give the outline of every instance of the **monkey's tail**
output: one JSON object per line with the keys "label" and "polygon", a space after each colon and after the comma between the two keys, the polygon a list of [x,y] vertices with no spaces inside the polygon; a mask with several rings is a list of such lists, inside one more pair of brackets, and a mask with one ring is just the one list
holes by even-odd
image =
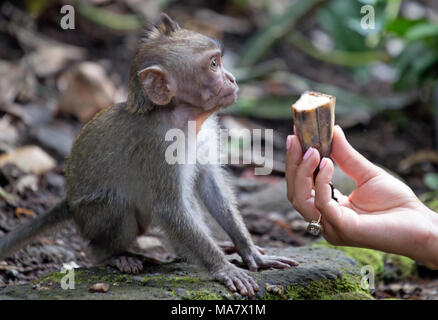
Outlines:
{"label": "monkey's tail", "polygon": [[36,236],[42,232],[53,227],[70,218],[70,216],[67,202],[64,199],[63,201],[35,219],[20,226],[16,229],[6,234],[4,237],[0,238],[0,258],[6,257],[13,252],[24,246]]}

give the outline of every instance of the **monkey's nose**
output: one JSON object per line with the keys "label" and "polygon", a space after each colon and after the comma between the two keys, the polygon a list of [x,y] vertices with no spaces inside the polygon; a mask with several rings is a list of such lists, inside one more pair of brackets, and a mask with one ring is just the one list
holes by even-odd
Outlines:
{"label": "monkey's nose", "polygon": [[236,81],[235,77],[231,74],[232,73],[227,72],[225,74],[227,81],[228,79],[231,83],[235,83]]}

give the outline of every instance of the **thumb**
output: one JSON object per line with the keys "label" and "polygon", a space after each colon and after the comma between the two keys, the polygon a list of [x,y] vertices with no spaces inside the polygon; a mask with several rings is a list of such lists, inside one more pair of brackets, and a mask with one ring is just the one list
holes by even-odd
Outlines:
{"label": "thumb", "polygon": [[370,179],[379,174],[383,170],[373,164],[352,147],[348,142],[341,128],[337,125],[334,129],[331,156],[332,158],[340,168],[343,171],[351,178],[355,181],[357,187],[358,187]]}

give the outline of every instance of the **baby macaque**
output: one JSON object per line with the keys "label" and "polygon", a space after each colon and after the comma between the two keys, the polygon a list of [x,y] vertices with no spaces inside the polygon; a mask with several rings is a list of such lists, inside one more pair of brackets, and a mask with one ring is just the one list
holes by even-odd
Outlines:
{"label": "baby macaque", "polygon": [[85,125],[74,144],[66,166],[67,193],[64,201],[49,211],[0,239],[0,257],[4,257],[44,230],[52,227],[65,220],[72,219],[83,237],[88,240],[91,253],[96,263],[110,263],[125,273],[139,273],[143,267],[143,260],[128,252],[129,247],[151,226],[160,226],[175,249],[208,269],[213,278],[224,284],[232,291],[237,291],[244,295],[254,296],[259,287],[247,271],[230,263],[212,237],[202,218],[201,204],[205,207],[234,242],[236,250],[251,272],[263,268],[288,268],[297,264],[292,258],[263,255],[253,242],[237,210],[234,197],[220,164],[168,164],[165,159],[165,150],[172,142],[164,139],[167,132],[175,127],[187,133],[188,121],[196,121],[197,140],[187,142],[196,144],[199,153],[218,137],[202,133],[207,129],[218,129],[213,113],[235,102],[238,90],[234,76],[223,67],[220,43],[208,37],[182,28],[165,14],[161,14],[158,20],[146,30],[133,62],[130,76],[127,101],[110,107],[99,113]]}

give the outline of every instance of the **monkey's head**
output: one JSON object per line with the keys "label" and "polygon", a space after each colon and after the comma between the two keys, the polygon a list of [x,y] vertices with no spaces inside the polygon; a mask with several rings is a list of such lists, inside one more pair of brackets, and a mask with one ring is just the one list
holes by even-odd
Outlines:
{"label": "monkey's head", "polygon": [[[137,104],[136,108],[151,108],[155,106],[164,106],[173,104],[183,104],[207,110],[224,107],[234,103],[237,98],[238,87],[233,75],[224,68],[222,61],[222,47],[219,42],[204,35],[191,31],[182,28],[163,12],[156,22],[145,31],[145,36],[140,45],[131,70],[128,98],[128,104]],[[147,100],[151,101],[154,106],[149,106]]]}

